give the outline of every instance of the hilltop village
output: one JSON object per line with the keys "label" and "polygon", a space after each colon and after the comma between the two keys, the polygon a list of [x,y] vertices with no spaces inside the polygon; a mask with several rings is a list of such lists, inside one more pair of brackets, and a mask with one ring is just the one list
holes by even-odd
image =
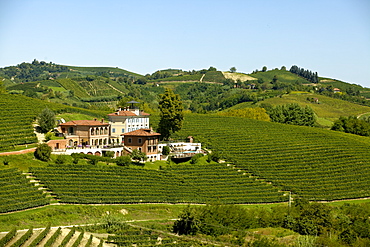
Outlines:
{"label": "hilltop village", "polygon": [[168,146],[175,157],[190,157],[197,153],[201,153],[201,143],[193,143],[192,137],[188,137],[188,142],[172,142],[160,143],[159,141],[161,134],[154,131],[149,126],[149,114],[141,110],[134,105],[140,102],[130,101],[131,107],[120,108],[115,112],[108,114],[109,122],[105,122],[103,118],[100,120],[96,119],[92,120],[77,120],[65,122],[62,119],[55,131],[66,139],[51,140],[47,143],[52,149],[54,154],[65,154],[80,153],[103,156],[108,152],[114,152],[114,158],[132,153],[136,149],[146,154],[147,158],[152,161],[166,159],[168,155],[162,156],[163,147]]}

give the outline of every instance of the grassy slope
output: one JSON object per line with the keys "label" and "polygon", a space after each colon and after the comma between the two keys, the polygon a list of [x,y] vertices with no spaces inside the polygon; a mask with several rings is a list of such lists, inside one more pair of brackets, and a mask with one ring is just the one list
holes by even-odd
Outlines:
{"label": "grassy slope", "polygon": [[90,74],[94,74],[97,72],[111,72],[121,74],[125,74],[130,75],[136,77],[142,77],[142,75],[122,69],[121,69],[117,67],[88,67],[70,66],[66,66],[69,68],[73,70],[73,71],[77,71],[83,74],[87,74],[86,75]]}
{"label": "grassy slope", "polygon": [[258,79],[262,79],[266,82],[271,82],[274,76],[276,75],[278,80],[278,81],[290,83],[296,83],[296,82],[304,84],[310,83],[310,82],[288,71],[278,70],[272,70],[264,72],[259,72],[252,74],[250,74],[250,76]]}
{"label": "grassy slope", "polygon": [[[314,94],[308,93],[294,93],[285,94],[281,97],[270,98],[256,104],[267,103],[274,105],[278,105],[292,103],[297,103],[302,106],[306,106],[307,105],[311,107],[317,115],[319,124],[327,127],[331,126],[333,122],[341,116],[357,116],[364,113],[370,112],[370,107],[364,106],[333,98],[321,95]],[[309,102],[306,98],[319,98],[319,104]]]}

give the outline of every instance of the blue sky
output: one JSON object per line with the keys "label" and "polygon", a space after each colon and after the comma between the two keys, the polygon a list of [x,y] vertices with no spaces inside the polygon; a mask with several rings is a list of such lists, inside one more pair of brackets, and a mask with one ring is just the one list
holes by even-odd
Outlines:
{"label": "blue sky", "polygon": [[187,70],[208,68],[213,66],[220,70],[226,71],[234,65],[238,72],[249,73],[266,65],[268,69],[279,68],[284,65],[289,69],[293,65],[318,72],[320,76],[329,77],[370,87],[370,0],[360,0],[259,1],[239,0],[185,0],[119,1],[107,0],[103,1],[55,0],[0,0],[0,67],[18,64],[22,62],[30,62],[34,59],[66,65],[87,66],[107,66],[118,67],[142,74],[152,73],[159,69],[176,68]]}

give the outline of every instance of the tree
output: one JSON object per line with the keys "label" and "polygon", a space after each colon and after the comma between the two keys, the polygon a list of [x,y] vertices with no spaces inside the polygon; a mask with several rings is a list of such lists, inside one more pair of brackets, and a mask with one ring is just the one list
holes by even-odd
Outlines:
{"label": "tree", "polygon": [[50,146],[49,146],[45,143],[43,143],[38,145],[34,153],[35,158],[40,160],[43,161],[48,161],[50,159],[51,153],[52,150]]}
{"label": "tree", "polygon": [[162,154],[165,155],[169,155],[170,153],[170,147],[168,146],[164,146],[162,150]]}
{"label": "tree", "polygon": [[117,157],[115,160],[116,164],[119,166],[129,166],[132,162],[131,157],[129,156],[119,156],[121,157]]}
{"label": "tree", "polygon": [[132,151],[131,155],[130,155],[132,159],[138,162],[141,161],[145,161],[147,158],[146,154],[140,150],[138,149],[136,149]]}
{"label": "tree", "polygon": [[237,71],[236,67],[231,67],[230,70],[231,73],[235,73]]}
{"label": "tree", "polygon": [[42,133],[46,133],[54,127],[56,121],[54,112],[50,110],[50,109],[46,107],[40,114],[38,118],[38,122],[40,130]]}
{"label": "tree", "polygon": [[263,66],[262,71],[262,72],[266,72],[267,71],[267,67],[265,66]]}
{"label": "tree", "polygon": [[159,95],[160,99],[159,101],[160,119],[157,131],[161,134],[161,138],[167,140],[170,136],[173,133],[180,130],[182,128],[183,120],[183,106],[179,95],[174,93],[172,90],[167,88],[164,94]]}

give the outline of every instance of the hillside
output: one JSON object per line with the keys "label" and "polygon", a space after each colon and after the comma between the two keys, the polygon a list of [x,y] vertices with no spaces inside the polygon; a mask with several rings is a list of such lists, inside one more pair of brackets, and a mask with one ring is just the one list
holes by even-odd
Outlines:
{"label": "hillside", "polygon": [[[370,106],[364,106],[333,98],[323,95],[301,92],[293,92],[289,94],[284,94],[280,97],[270,98],[256,104],[258,107],[264,104],[279,105],[292,103],[296,103],[302,106],[308,106],[312,108],[317,116],[317,120],[319,124],[325,127],[331,127],[332,123],[337,119],[342,116],[358,116],[362,114],[370,112]],[[317,99],[319,102],[313,102],[313,99]]]}
{"label": "hillside", "polygon": [[370,196],[370,155],[368,151],[370,143],[370,138],[309,127],[301,127],[233,117],[223,117],[211,115],[199,115],[191,114],[186,116],[184,128],[178,133],[178,137],[194,136],[196,140],[205,144],[208,148],[221,153],[226,160],[233,161],[236,167],[249,174],[265,179],[285,191],[291,191],[298,197],[304,197],[311,200],[329,200]]}
{"label": "hillside", "polygon": [[37,99],[35,99],[20,95],[2,94],[0,96],[0,105],[2,110],[0,112],[0,150],[8,150],[18,145],[37,143],[37,139],[34,130],[33,123],[40,112],[46,107],[52,110],[56,113],[79,113],[88,115],[92,118],[97,117],[105,117],[105,112],[83,109],[68,106],[60,104],[52,103]]}

